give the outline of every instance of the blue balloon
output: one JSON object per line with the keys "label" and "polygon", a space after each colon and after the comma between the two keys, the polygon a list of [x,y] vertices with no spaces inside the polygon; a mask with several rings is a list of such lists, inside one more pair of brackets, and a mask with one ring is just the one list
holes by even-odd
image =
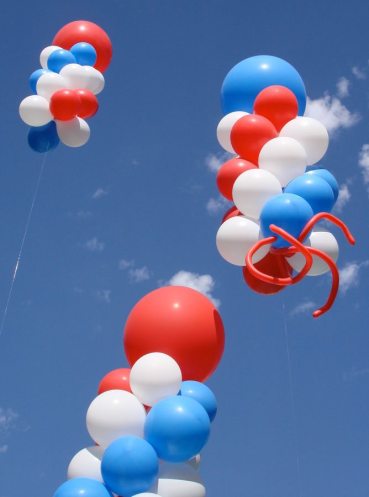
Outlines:
{"label": "blue balloon", "polygon": [[328,182],[331,187],[333,191],[335,201],[337,200],[339,192],[339,187],[338,183],[336,179],[330,171],[324,168],[316,167],[317,166],[312,166],[308,168],[306,173],[309,174],[317,175],[321,177]]}
{"label": "blue balloon", "polygon": [[200,382],[196,381],[183,381],[180,391],[180,395],[191,398],[195,400],[201,404],[206,411],[208,415],[211,422],[213,421],[216,415],[217,409],[217,403],[216,398],[214,394],[211,389],[204,384]]}
{"label": "blue balloon", "polygon": [[[313,217],[313,211],[309,203],[301,197],[295,194],[287,193],[283,193],[270,198],[264,205],[260,217],[260,223],[264,237],[276,236],[268,227],[273,224],[283,229],[296,238],[299,236],[306,224]],[[273,247],[279,248],[286,247],[290,245],[287,241],[277,235],[277,241],[273,243]]]}
{"label": "blue balloon", "polygon": [[306,107],[306,91],[302,78],[294,67],[286,61],[277,57],[264,55],[247,58],[236,65],[229,71],[224,80],[221,91],[221,98],[223,113],[227,114],[234,111],[244,111],[252,113],[255,99],[258,94],[265,88],[272,85],[280,85],[289,88],[295,95],[298,101],[299,115],[303,115]]}
{"label": "blue balloon", "polygon": [[40,153],[44,153],[57,147],[60,141],[58,135],[55,122],[51,120],[51,122],[43,126],[35,127],[31,127],[28,134],[28,143],[31,148],[35,151]]}
{"label": "blue balloon", "polygon": [[48,69],[54,72],[59,73],[64,66],[68,64],[76,63],[76,60],[74,56],[70,51],[63,49],[59,49],[52,52],[48,58],[47,65]]}
{"label": "blue balloon", "polygon": [[102,461],[101,469],[103,478],[106,485],[112,492],[121,496],[127,497],[147,491],[155,481],[157,477],[159,469],[159,463],[157,454],[151,445],[141,438],[133,436],[123,436],[110,444],[105,451]]}
{"label": "blue balloon", "polygon": [[145,438],[155,449],[160,459],[170,462],[183,462],[198,454],[207,442],[210,431],[210,420],[206,411],[199,402],[191,398],[183,396],[172,396],[164,399],[155,404],[147,415],[145,426]]}
{"label": "blue balloon", "polygon": [[88,478],[74,478],[69,480],[64,483],[58,488],[54,494],[54,497],[112,497],[112,495],[108,489],[100,482],[96,480]]}
{"label": "blue balloon", "polygon": [[36,70],[30,75],[29,80],[29,84],[31,89],[34,94],[37,94],[37,90],[36,86],[39,79],[42,75],[48,72],[51,72],[47,69],[43,69],[41,68]]}
{"label": "blue balloon", "polygon": [[81,42],[72,46],[70,50],[74,56],[78,64],[83,65],[94,66],[97,58],[97,54],[95,49],[90,43]]}
{"label": "blue balloon", "polygon": [[288,193],[298,195],[307,201],[310,205],[315,215],[316,213],[323,212],[330,212],[333,207],[335,201],[333,191],[331,187],[327,181],[321,177],[315,174],[303,174],[290,182],[285,188],[284,193]]}

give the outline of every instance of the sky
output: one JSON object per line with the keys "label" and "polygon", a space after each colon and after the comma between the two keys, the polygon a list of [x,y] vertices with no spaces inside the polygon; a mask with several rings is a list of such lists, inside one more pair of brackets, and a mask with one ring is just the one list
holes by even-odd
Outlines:
{"label": "sky", "polygon": [[[51,496],[66,477],[67,464],[77,451],[91,444],[85,425],[85,414],[101,378],[110,370],[127,365],[122,345],[122,329],[132,306],[145,294],[163,284],[192,284],[217,303],[226,329],[226,349],[219,367],[208,383],[218,398],[218,415],[202,457],[201,470],[208,497],[368,497],[369,485],[369,345],[368,329],[369,255],[368,209],[369,205],[369,58],[368,3],[360,1],[278,2],[231,0],[80,0],[57,2],[23,1],[2,4],[2,88],[0,148],[0,318],[3,314],[42,159],[27,146],[27,128],[18,117],[18,103],[29,94],[28,75],[38,67],[38,55],[62,25],[76,19],[92,20],[102,26],[112,38],[114,53],[97,115],[91,120],[91,139],[86,146],[76,150],[61,146],[48,154],[0,340],[0,497]],[[216,251],[215,235],[226,206],[217,193],[214,173],[225,158],[214,134],[221,115],[219,98],[222,81],[232,66],[246,57],[263,53],[283,57],[295,66],[303,77],[309,98],[308,112],[324,122],[331,133],[330,147],[322,163],[338,178],[341,189],[337,212],[358,239],[354,248],[334,229],[340,244],[341,289],[334,308],[316,321],[310,313],[327,298],[330,277],[309,278],[273,297],[254,294],[245,286],[240,269],[225,262]]]}

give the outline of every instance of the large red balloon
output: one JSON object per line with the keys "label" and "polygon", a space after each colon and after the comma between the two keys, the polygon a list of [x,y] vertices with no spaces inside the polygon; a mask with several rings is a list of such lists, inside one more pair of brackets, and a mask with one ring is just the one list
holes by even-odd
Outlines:
{"label": "large red balloon", "polygon": [[153,352],[161,352],[169,355],[176,360],[181,369],[183,380],[191,380],[204,381],[211,375],[217,366],[222,356],[224,348],[224,330],[222,321],[218,311],[209,299],[200,293],[190,288],[178,286],[170,286],[160,288],[146,295],[135,305],[128,317],[124,332],[124,347],[129,362],[132,366],[141,356]]}
{"label": "large red balloon", "polygon": [[263,116],[249,114],[236,121],[231,130],[231,144],[237,154],[242,158],[255,164],[258,164],[259,153],[266,142],[276,137],[277,137],[277,131],[271,122]]}
{"label": "large red balloon", "polygon": [[228,199],[231,200],[233,199],[232,195],[232,191],[234,183],[238,176],[242,173],[246,171],[257,167],[252,163],[238,157],[231,159],[222,165],[218,171],[216,180],[218,188],[221,194]]}
{"label": "large red balloon", "polygon": [[129,379],[131,369],[127,368],[122,368],[113,370],[106,375],[104,377],[101,381],[98,388],[98,395],[106,391],[113,390],[123,390],[131,392],[130,384]]}
{"label": "large red balloon", "polygon": [[90,91],[86,89],[78,89],[74,91],[78,94],[80,100],[80,104],[78,114],[79,117],[86,119],[91,117],[96,114],[99,107],[98,101],[96,96]]}
{"label": "large red balloon", "polygon": [[79,112],[81,101],[79,96],[77,92],[73,90],[67,89],[63,89],[57,91],[52,94],[50,101],[50,111],[55,119],[62,121],[67,121],[72,119],[76,117]]}
{"label": "large red balloon", "polygon": [[296,97],[292,91],[283,86],[274,85],[266,88],[259,93],[256,98],[254,104],[254,112],[259,115],[263,116],[271,121],[277,130],[280,131],[285,124],[296,117],[298,114],[298,102]]}
{"label": "large red balloon", "polygon": [[94,46],[97,54],[97,59],[94,67],[101,72],[105,71],[109,65],[112,57],[112,43],[106,32],[96,24],[88,21],[81,20],[72,22],[62,27],[55,36],[52,44],[69,50],[74,44],[81,42],[86,42]]}
{"label": "large red balloon", "polygon": [[[287,262],[285,257],[281,255],[275,254],[269,252],[265,257],[258,262],[254,264],[255,268],[266,274],[277,277],[289,277],[292,273],[292,269]],[[258,293],[265,294],[275,294],[282,290],[284,286],[274,284],[261,281],[251,274],[246,265],[243,268],[243,275],[245,281],[251,289]]]}

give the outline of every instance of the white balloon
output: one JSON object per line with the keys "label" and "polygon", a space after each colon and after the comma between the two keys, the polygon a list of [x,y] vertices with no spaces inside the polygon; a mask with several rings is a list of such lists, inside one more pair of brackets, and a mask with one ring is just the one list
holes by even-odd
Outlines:
{"label": "white balloon", "polygon": [[105,80],[103,74],[93,67],[89,66],[83,66],[85,72],[87,76],[87,86],[86,88],[88,89],[96,95],[100,93],[104,88],[105,84]]}
{"label": "white balloon", "polygon": [[31,95],[22,100],[19,107],[19,113],[22,120],[27,124],[35,127],[44,125],[50,122],[53,118],[49,108],[49,102],[44,97],[37,95]]}
{"label": "white balloon", "polygon": [[304,173],[307,165],[307,159],[305,150],[301,144],[295,139],[287,137],[277,137],[267,142],[262,148],[259,155],[259,167],[273,174],[279,181],[284,188],[290,181]]}
{"label": "white balloon", "polygon": [[228,114],[223,117],[220,121],[217,127],[217,137],[218,141],[222,148],[231,153],[235,153],[231,143],[230,136],[233,125],[242,117],[249,114],[246,112],[240,111],[236,111]]}
{"label": "white balloon", "polygon": [[281,193],[282,193],[282,188],[280,183],[274,175],[265,170],[257,168],[243,172],[236,180],[233,186],[232,194],[235,205],[245,216],[255,219],[259,219],[261,211],[266,201],[272,197]]}
{"label": "white balloon", "polygon": [[155,352],[143,356],[132,366],[130,374],[130,384],[132,391],[141,402],[148,406],[152,406],[157,402],[168,396],[177,395],[180,389],[182,380],[182,376],[180,368],[176,361],[167,354]]}
{"label": "white balloon", "polygon": [[101,473],[101,461],[103,456],[104,450],[101,446],[93,446],[81,450],[73,457],[68,467],[67,474],[67,478],[69,479],[81,477],[94,479],[103,482],[103,479]]}
{"label": "white balloon", "polygon": [[36,86],[37,94],[42,96],[48,100],[50,100],[51,97],[56,91],[67,88],[67,81],[59,74],[53,72],[49,72],[42,75],[38,80]]}
{"label": "white balloon", "polygon": [[108,446],[111,442],[120,437],[126,435],[133,435],[139,437],[143,437],[145,418],[146,420],[146,412],[144,407],[132,393],[121,390],[110,390],[101,394],[93,400],[88,409],[86,419],[87,425],[87,429],[92,439],[102,447]]}
{"label": "white balloon", "polygon": [[191,467],[188,463],[160,463],[159,476],[157,490],[161,497],[205,497],[206,491],[198,472]]}
{"label": "white balloon", "polygon": [[78,147],[82,146],[88,142],[90,135],[90,129],[88,123],[82,118],[77,117],[73,119],[68,121],[56,121],[58,135],[62,143],[70,147]]}
{"label": "white balloon", "polygon": [[293,138],[300,142],[307,154],[307,164],[310,165],[314,164],[320,160],[326,153],[329,143],[329,137],[328,132],[324,125],[319,121],[313,118],[300,116],[290,121],[284,126],[280,132],[280,136]]}
{"label": "white balloon", "polygon": [[[258,223],[243,216],[235,216],[225,221],[220,227],[216,236],[216,242],[217,248],[221,256],[229,263],[239,266],[245,266],[245,260],[247,253],[254,244],[260,239],[261,235],[260,225]],[[267,253],[270,247],[266,246],[260,249],[253,257],[253,262],[259,262]]]}
{"label": "white balloon", "polygon": [[47,62],[50,55],[55,51],[60,49],[62,47],[55,46],[51,45],[53,46],[49,46],[43,49],[40,55],[40,63],[42,68],[47,69]]}
{"label": "white balloon", "polygon": [[68,64],[63,67],[60,72],[60,75],[65,78],[67,83],[67,87],[71,89],[87,89],[96,94],[100,93],[103,90],[105,82],[104,77],[99,71],[94,68],[90,66],[84,66],[74,63]]}
{"label": "white balloon", "polygon": [[[333,234],[327,231],[317,230],[312,232],[307,240],[306,239],[305,245],[321,250],[328,255],[335,261],[337,261],[339,253],[339,247],[336,239]],[[320,258],[314,255],[313,256],[313,264],[307,275],[310,276],[318,276],[330,271],[328,265]],[[298,253],[293,256],[286,259],[293,269],[300,272],[305,263],[305,259],[302,254]]]}

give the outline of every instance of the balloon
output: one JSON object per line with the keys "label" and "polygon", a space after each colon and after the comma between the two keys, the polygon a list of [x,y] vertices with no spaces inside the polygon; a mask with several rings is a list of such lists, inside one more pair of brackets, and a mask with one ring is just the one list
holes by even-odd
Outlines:
{"label": "balloon", "polygon": [[31,127],[28,133],[28,143],[31,149],[35,151],[40,153],[44,153],[55,148],[59,143],[59,139],[56,128],[55,122],[52,121],[47,124],[43,126],[35,127]]}
{"label": "balloon", "polygon": [[223,196],[229,200],[233,200],[232,195],[232,189],[235,181],[240,174],[250,169],[255,169],[257,166],[243,159],[237,157],[228,161],[222,165],[218,171],[216,180],[218,188],[220,192]]}
{"label": "balloon", "polygon": [[54,50],[49,56],[47,60],[47,66],[49,70],[54,72],[59,73],[64,66],[68,64],[76,63],[76,60],[74,56],[70,51],[59,48],[61,49]]}
{"label": "balloon", "polygon": [[222,221],[222,224],[230,218],[242,215],[242,214],[237,207],[233,206],[224,214]]}
{"label": "balloon", "polygon": [[307,159],[305,150],[299,142],[292,138],[278,137],[266,143],[260,152],[259,159],[259,167],[273,174],[279,181],[284,188],[290,181],[304,173],[307,165]]}
{"label": "balloon", "polygon": [[62,47],[51,45],[53,46],[49,46],[43,49],[40,55],[40,64],[43,69],[47,69],[47,63],[50,55],[55,51],[60,49]]}
{"label": "balloon", "polygon": [[300,115],[304,114],[306,103],[306,93],[303,81],[294,67],[284,60],[277,57],[265,55],[261,55],[248,58],[242,61],[232,68],[227,75],[222,85],[221,94],[223,113],[227,114],[234,111],[241,111],[252,112],[254,105],[255,98],[263,89],[272,85],[280,85],[289,88],[295,95],[298,102]]}
{"label": "balloon", "polygon": [[[336,263],[339,253],[339,247],[336,239],[332,233],[320,229],[312,232],[305,243],[305,245],[321,250],[332,258]],[[319,257],[313,255],[313,263],[311,268],[307,274],[309,276],[318,276],[330,271],[330,269],[326,263]],[[287,258],[289,264],[295,271],[301,271],[305,263],[303,255],[299,253],[297,253],[291,257]]]}
{"label": "balloon", "polygon": [[285,193],[290,193],[298,195],[306,200],[310,205],[315,215],[316,213],[323,212],[330,212],[334,204],[334,196],[332,188],[327,181],[318,175],[305,174],[298,177],[289,183],[285,189]]}
{"label": "balloon", "polygon": [[235,153],[231,143],[230,136],[233,125],[242,117],[243,117],[249,114],[245,112],[235,111],[237,112],[232,112],[223,117],[220,121],[217,127],[217,138],[219,143],[224,150],[231,153]]}
{"label": "balloon", "polygon": [[259,93],[256,98],[254,104],[254,113],[261,115],[268,119],[275,127],[278,132],[285,124],[296,117],[298,113],[298,104],[297,99],[293,92],[284,86],[273,85],[266,88]]}
{"label": "balloon", "polygon": [[79,497],[83,495],[83,497],[112,497],[112,495],[108,489],[100,482],[94,479],[86,478],[74,478],[67,481],[60,486],[56,491],[53,497]]}
{"label": "balloon", "polygon": [[97,94],[103,90],[105,82],[102,74],[94,68],[89,66],[84,66],[77,64],[69,64],[64,66],[60,73],[66,80],[66,86],[71,89],[89,89],[92,93]]}
{"label": "balloon", "polygon": [[32,95],[24,98],[20,104],[19,109],[19,113],[22,120],[27,124],[34,127],[42,126],[50,122],[53,118],[49,108],[49,103],[46,99],[41,96],[37,95]]}
{"label": "balloon", "polygon": [[121,369],[116,369],[110,372],[106,375],[104,377],[101,381],[98,388],[98,395],[106,391],[113,390],[123,390],[131,392],[130,383],[129,384],[130,369],[126,368],[119,368]]}
{"label": "balloon", "polygon": [[138,359],[132,367],[130,378],[130,383],[132,391],[140,401],[147,406],[152,406],[157,402],[168,396],[176,395],[179,392],[182,380],[182,376],[180,368],[174,359],[166,354],[154,352],[143,356]]}
{"label": "balloon", "polygon": [[209,387],[204,384],[200,382],[194,381],[186,381],[182,383],[180,391],[180,395],[191,398],[199,402],[206,411],[208,415],[211,422],[213,421],[216,415],[217,409],[217,403],[216,398],[214,394]]}
{"label": "balloon", "polygon": [[192,467],[190,462],[180,463],[175,463],[161,462],[159,469],[159,476],[157,490],[161,497],[205,497],[206,493],[205,489],[198,471],[197,471]]}
{"label": "balloon", "polygon": [[[132,497],[158,497],[158,494],[157,493],[147,492],[142,492],[144,493],[134,494],[136,495]],[[160,495],[159,497],[161,497]]]}
{"label": "balloon", "polygon": [[67,89],[63,89],[55,92],[52,96],[50,100],[50,110],[55,119],[61,121],[68,121],[72,119],[77,116],[80,107],[81,101],[78,93],[72,90]]}
{"label": "balloon", "polygon": [[[260,238],[260,227],[258,223],[243,216],[236,216],[229,219],[222,224],[219,229],[216,236],[216,246],[221,256],[229,263],[239,266],[244,266],[247,253],[251,248]],[[257,261],[263,258],[270,248],[266,246],[260,249],[254,256],[253,261]]]}
{"label": "balloon", "polygon": [[99,71],[103,72],[106,70],[110,63],[112,55],[112,44],[106,32],[97,25],[91,22],[81,20],[72,22],[62,27],[56,35],[53,41],[53,43],[66,49],[70,49],[74,45],[80,42],[90,43],[95,48],[97,56],[96,62],[94,65]]}
{"label": "balloon", "polygon": [[[288,264],[285,257],[277,254],[268,253],[262,260],[255,264],[255,268],[262,272],[271,276],[282,278],[291,276],[292,270]],[[248,286],[254,291],[258,293],[267,295],[270,294],[275,294],[283,290],[283,286],[265,282],[257,278],[251,274],[247,266],[243,267],[243,277]]]}
{"label": "balloon", "polygon": [[201,404],[191,398],[182,396],[175,396],[165,398],[154,405],[148,414],[145,425],[145,438],[154,448],[157,453],[159,458],[171,462],[182,462],[187,460],[199,453],[206,443],[208,439],[210,431],[210,421],[207,413]]}
{"label": "balloon", "polygon": [[98,101],[96,97],[90,90],[86,89],[78,89],[74,91],[79,95],[80,100],[80,104],[78,112],[78,116],[86,119],[91,117],[95,115],[99,107]]}
{"label": "balloon", "polygon": [[[289,193],[283,193],[272,198],[267,201],[264,206],[261,213],[260,220],[262,231],[265,237],[276,236],[269,228],[270,224],[275,224],[286,231],[294,237],[298,237],[308,221],[312,218],[313,212],[311,207],[308,202],[301,197],[297,195]],[[287,241],[278,236],[277,239],[271,246],[278,248],[289,246]]]}
{"label": "balloon", "polygon": [[54,93],[59,90],[67,87],[67,81],[59,74],[50,71],[40,76],[37,82],[36,87],[38,95],[40,95],[49,100]]}
{"label": "balloon", "polygon": [[231,133],[231,143],[236,153],[240,155],[240,157],[251,162],[251,163],[258,164],[259,153],[262,148],[268,141],[277,136],[277,132],[272,123],[262,116],[254,115],[246,115],[237,121],[232,128]]}
{"label": "balloon", "polygon": [[70,50],[78,64],[92,66],[96,63],[97,55],[95,48],[91,44],[83,42],[80,42],[72,46]]}
{"label": "balloon", "polygon": [[321,122],[309,117],[297,117],[285,125],[280,132],[280,136],[293,138],[301,143],[305,150],[307,155],[307,162],[309,166],[319,161],[325,154],[327,150],[329,142],[329,136],[326,128]]}
{"label": "balloon", "polygon": [[328,182],[331,187],[333,191],[334,197],[334,201],[336,201],[338,197],[339,193],[339,187],[338,183],[336,179],[331,172],[326,169],[312,166],[307,170],[306,174],[317,175],[321,177]]}
{"label": "balloon", "polygon": [[30,75],[29,80],[29,85],[31,89],[34,94],[37,94],[37,83],[39,79],[42,75],[47,73],[50,72],[48,69],[37,69]]}
{"label": "balloon", "polygon": [[87,429],[92,439],[101,446],[105,447],[117,438],[126,435],[142,436],[146,417],[146,412],[143,406],[134,395],[126,391],[120,390],[110,390],[101,394],[93,400],[88,409],[86,419],[87,425]]}
{"label": "balloon", "polygon": [[124,497],[130,497],[136,494],[149,490],[158,475],[158,458],[152,446],[144,440],[140,438],[132,436],[124,436],[112,442],[106,450],[103,457],[101,466],[103,478],[107,487],[113,492]]}
{"label": "balloon", "polygon": [[73,457],[68,467],[67,474],[67,478],[69,479],[82,477],[87,478],[91,478],[103,482],[101,471],[101,461],[103,456],[104,450],[102,447],[97,446],[93,446],[81,450]]}
{"label": "balloon", "polygon": [[142,356],[151,352],[162,352],[171,356],[179,365],[184,380],[191,379],[203,381],[212,374],[221,358],[224,350],[224,331],[221,317],[212,302],[202,294],[192,289],[178,286],[168,286],[157,289],[143,297],[134,307],[128,317],[124,333],[124,347],[129,363],[133,364]]}
{"label": "balloon", "polygon": [[233,187],[233,197],[236,207],[245,215],[257,219],[260,217],[260,213],[266,201],[272,197],[281,193],[283,191],[280,183],[276,177],[268,171],[260,169],[256,169],[247,171],[241,174],[236,180]]}
{"label": "balloon", "polygon": [[77,117],[69,121],[57,121],[57,131],[61,142],[70,147],[78,147],[82,146],[88,142],[90,135],[90,129],[88,123],[81,118]]}

